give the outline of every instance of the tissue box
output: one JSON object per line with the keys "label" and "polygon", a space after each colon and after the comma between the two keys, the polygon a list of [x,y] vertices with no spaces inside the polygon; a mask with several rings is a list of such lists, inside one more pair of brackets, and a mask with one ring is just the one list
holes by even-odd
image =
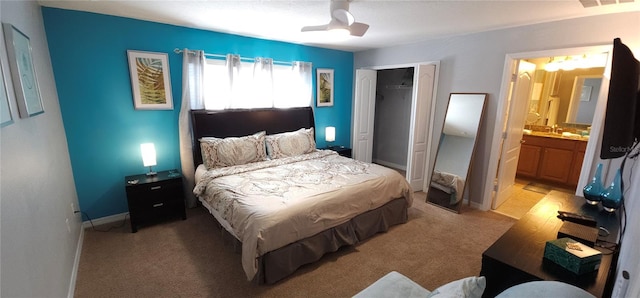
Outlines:
{"label": "tissue box", "polygon": [[599,268],[602,256],[601,252],[583,244],[570,238],[561,238],[555,240],[547,241],[545,246],[544,257],[545,258],[576,274],[581,274],[591,272],[596,270]]}

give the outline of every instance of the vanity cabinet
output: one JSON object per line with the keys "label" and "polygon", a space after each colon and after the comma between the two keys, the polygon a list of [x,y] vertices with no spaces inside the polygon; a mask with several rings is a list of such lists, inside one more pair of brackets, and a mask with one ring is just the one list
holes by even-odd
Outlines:
{"label": "vanity cabinet", "polygon": [[539,181],[572,188],[576,187],[579,178],[586,147],[586,141],[528,135],[524,135],[517,170],[517,176]]}
{"label": "vanity cabinet", "polygon": [[530,178],[537,178],[538,167],[542,150],[542,147],[523,143],[520,150],[520,156],[518,161],[517,170],[517,175]]}

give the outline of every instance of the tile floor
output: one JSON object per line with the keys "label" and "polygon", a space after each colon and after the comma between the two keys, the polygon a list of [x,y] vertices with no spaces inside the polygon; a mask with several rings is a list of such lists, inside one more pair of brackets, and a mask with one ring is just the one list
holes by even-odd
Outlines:
{"label": "tile floor", "polygon": [[[492,211],[517,219],[519,219],[541,199],[547,194],[525,189],[525,187],[531,182],[526,180],[516,178],[513,192],[509,198],[498,208]],[[550,189],[563,191],[573,193],[573,190],[554,188],[556,187],[547,187]]]}

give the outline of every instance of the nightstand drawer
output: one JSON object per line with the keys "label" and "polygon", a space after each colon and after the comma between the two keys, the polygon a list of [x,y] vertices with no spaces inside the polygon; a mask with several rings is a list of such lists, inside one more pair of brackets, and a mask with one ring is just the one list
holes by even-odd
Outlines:
{"label": "nightstand drawer", "polygon": [[147,204],[136,206],[131,206],[129,212],[130,210],[130,216],[136,217],[136,220],[141,221],[152,221],[157,218],[158,219],[163,219],[167,217],[176,215],[176,210],[181,210],[181,206],[182,202],[172,201],[166,201],[162,202],[150,202]]}
{"label": "nightstand drawer", "polygon": [[152,205],[161,202],[183,200],[183,191],[181,182],[178,183],[142,185],[138,187],[130,187],[127,191],[127,195],[129,199],[129,204],[132,206],[143,206]]}

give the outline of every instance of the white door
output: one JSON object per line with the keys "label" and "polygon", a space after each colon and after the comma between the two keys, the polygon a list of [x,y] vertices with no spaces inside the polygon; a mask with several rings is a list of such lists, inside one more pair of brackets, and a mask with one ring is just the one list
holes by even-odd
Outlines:
{"label": "white door", "polygon": [[410,129],[409,148],[407,164],[407,178],[414,191],[419,191],[423,190],[427,173],[428,156],[428,133],[431,128],[429,126],[431,104],[433,99],[433,95],[435,76],[435,65],[431,64],[429,65],[420,65],[415,69],[414,80],[416,88],[414,88],[414,99],[412,104]]}
{"label": "white door", "polygon": [[502,152],[500,159],[497,175],[496,188],[496,195],[493,201],[492,208],[496,209],[510,196],[515,180],[523,132],[533,80],[536,65],[525,61],[520,61],[515,69],[512,79],[512,86],[508,100],[508,113],[503,131]]}
{"label": "white door", "polygon": [[354,108],[354,113],[353,117],[354,121],[353,134],[353,159],[371,163],[372,159],[375,106],[376,87],[377,75],[377,71],[373,70],[356,69],[356,84]]}

